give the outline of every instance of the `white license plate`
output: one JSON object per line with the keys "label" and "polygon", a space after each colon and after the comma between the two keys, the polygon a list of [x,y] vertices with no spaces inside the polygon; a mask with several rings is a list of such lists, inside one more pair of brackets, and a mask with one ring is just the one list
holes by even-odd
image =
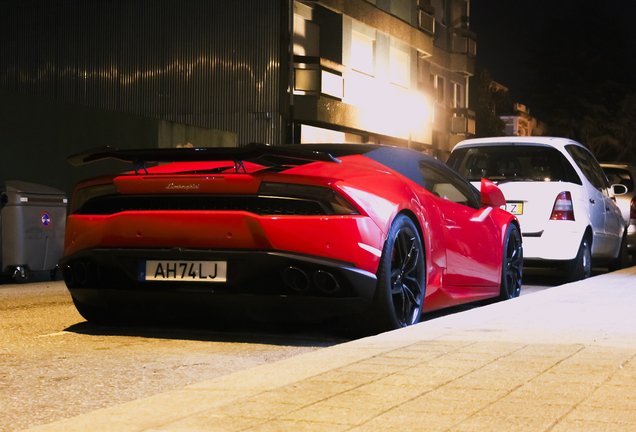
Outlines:
{"label": "white license plate", "polygon": [[147,260],[145,266],[145,274],[143,274],[144,267],[141,268],[142,273],[140,279],[150,281],[176,281],[199,282],[226,282],[227,272],[227,263],[224,261],[163,261]]}
{"label": "white license plate", "polygon": [[512,214],[515,215],[519,215],[523,214],[523,203],[519,202],[508,202],[510,203],[506,203],[506,210]]}

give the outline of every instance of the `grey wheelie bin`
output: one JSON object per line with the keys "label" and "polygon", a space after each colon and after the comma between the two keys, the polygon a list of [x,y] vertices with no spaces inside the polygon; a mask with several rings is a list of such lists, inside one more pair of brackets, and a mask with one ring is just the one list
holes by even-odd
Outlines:
{"label": "grey wheelie bin", "polygon": [[62,257],[65,231],[67,199],[63,191],[37,184],[19,181],[6,181],[4,187],[0,187],[0,273],[11,276],[18,283],[28,282],[32,276],[47,271],[46,275],[55,280],[58,260]]}

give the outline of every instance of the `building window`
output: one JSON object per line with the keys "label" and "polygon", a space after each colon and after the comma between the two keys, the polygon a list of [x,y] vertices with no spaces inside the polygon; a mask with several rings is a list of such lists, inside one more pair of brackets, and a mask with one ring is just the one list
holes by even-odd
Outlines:
{"label": "building window", "polygon": [[366,74],[374,77],[375,70],[374,68],[375,60],[375,37],[369,37],[369,35],[360,33],[354,30],[352,36],[351,65],[352,69]]}
{"label": "building window", "polygon": [[424,56],[418,53],[417,62],[417,73],[418,91],[425,93],[430,93],[427,87],[428,83],[427,80],[429,76],[429,71],[430,69],[426,60]]}
{"label": "building window", "polygon": [[445,100],[445,81],[443,77],[436,75],[431,74],[431,86],[433,90],[435,97],[435,101],[439,104],[444,104]]}
{"label": "building window", "polygon": [[444,13],[445,9],[445,4],[444,0],[431,0],[431,4],[434,8],[435,12],[435,17],[436,23],[446,26],[446,22]]}
{"label": "building window", "polygon": [[454,108],[462,108],[464,107],[463,98],[463,89],[461,85],[462,84],[454,83],[453,81],[452,86],[453,95],[452,106]]}
{"label": "building window", "polygon": [[463,20],[464,22],[462,7],[458,4],[453,2],[452,4],[451,2],[451,26],[454,28],[462,28],[463,26]]}
{"label": "building window", "polygon": [[312,9],[299,3],[295,2],[294,19],[293,46],[293,54],[301,56],[314,56],[318,57],[320,55],[319,50],[320,29],[317,24],[311,21],[312,13]]}
{"label": "building window", "polygon": [[390,82],[399,86],[407,88],[410,88],[410,54],[409,56],[410,46],[393,39],[391,40],[390,57]]}
{"label": "building window", "polygon": [[411,22],[411,0],[392,0],[390,4],[390,13],[407,22]]}

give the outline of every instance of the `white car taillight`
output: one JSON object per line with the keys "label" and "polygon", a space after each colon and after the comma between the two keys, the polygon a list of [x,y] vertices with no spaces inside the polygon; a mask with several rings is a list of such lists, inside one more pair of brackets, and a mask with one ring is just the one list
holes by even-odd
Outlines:
{"label": "white car taillight", "polygon": [[573,221],[575,220],[571,195],[569,191],[564,191],[559,194],[556,199],[552,212],[550,220],[566,220]]}
{"label": "white car taillight", "polygon": [[636,219],[636,204],[634,200],[636,199],[636,198],[632,198],[631,202],[630,203],[630,219]]}

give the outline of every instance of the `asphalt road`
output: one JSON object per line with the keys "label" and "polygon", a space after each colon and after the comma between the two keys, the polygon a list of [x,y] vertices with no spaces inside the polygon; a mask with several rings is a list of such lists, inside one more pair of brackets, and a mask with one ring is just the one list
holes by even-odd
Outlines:
{"label": "asphalt road", "polygon": [[[273,362],[346,341],[346,339],[320,326],[247,323],[239,328],[214,329],[186,328],[181,329],[128,327],[120,328],[95,326],[86,322],[76,311],[63,282],[40,282],[23,285],[0,285],[0,432],[16,431],[174,389],[266,363]],[[525,273],[527,283],[522,290],[523,295],[560,284],[557,275]],[[423,319],[431,319],[442,314],[454,313],[475,306],[464,306],[426,315]]]}

